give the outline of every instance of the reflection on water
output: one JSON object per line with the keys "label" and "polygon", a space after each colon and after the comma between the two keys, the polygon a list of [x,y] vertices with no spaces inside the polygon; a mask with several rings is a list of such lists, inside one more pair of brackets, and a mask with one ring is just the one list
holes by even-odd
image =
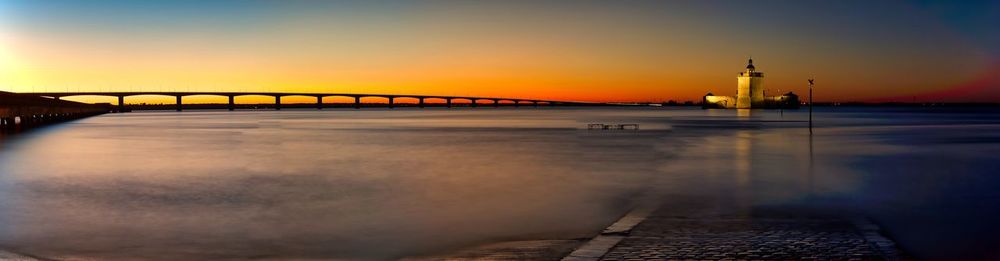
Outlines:
{"label": "reflection on water", "polygon": [[[199,259],[230,258],[349,258],[380,259],[434,253],[487,242],[520,239],[561,239],[589,237],[620,216],[643,194],[674,195],[720,195],[741,206],[803,204],[861,212],[876,219],[913,253],[931,258],[964,253],[980,257],[997,248],[996,240],[982,240],[1000,229],[990,222],[1000,214],[997,171],[998,115],[992,112],[895,111],[864,109],[819,111],[816,135],[804,130],[805,110],[754,114],[745,119],[734,110],[660,109],[405,110],[238,112],[131,113],[94,117],[0,140],[0,248],[47,257]],[[641,123],[642,131],[587,131],[586,123]],[[928,237],[946,235],[953,241],[929,246]]]}
{"label": "reflection on water", "polygon": [[743,118],[752,116],[752,112],[755,110],[749,109],[736,109],[737,113],[738,116],[743,117]]}
{"label": "reflection on water", "polygon": [[[751,155],[751,140],[752,134],[748,131],[742,130],[737,132],[735,140],[735,150],[736,154],[734,158],[736,181],[737,185],[741,187],[746,187],[750,180],[750,173],[752,161],[750,157]],[[723,140],[723,142],[728,142],[728,140]]]}

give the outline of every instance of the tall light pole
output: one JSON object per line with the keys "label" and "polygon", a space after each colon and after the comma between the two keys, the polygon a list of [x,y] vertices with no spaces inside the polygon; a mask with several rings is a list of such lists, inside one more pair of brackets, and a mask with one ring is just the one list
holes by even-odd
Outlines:
{"label": "tall light pole", "polygon": [[809,129],[811,135],[813,132],[813,98],[812,100],[813,92],[814,79],[808,79],[809,85]]}

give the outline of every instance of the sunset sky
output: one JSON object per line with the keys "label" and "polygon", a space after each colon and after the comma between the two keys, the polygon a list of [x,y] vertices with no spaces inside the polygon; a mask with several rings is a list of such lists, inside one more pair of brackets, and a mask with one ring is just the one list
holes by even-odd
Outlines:
{"label": "sunset sky", "polygon": [[582,1],[472,1],[0,1],[0,91],[66,91],[195,90],[381,93],[494,96],[590,101],[636,101],[697,100],[708,91],[721,95],[735,95],[737,73],[745,67],[748,56],[752,56],[770,91],[806,93],[806,78],[816,77],[818,101],[973,101],[1000,102],[1000,1]]}

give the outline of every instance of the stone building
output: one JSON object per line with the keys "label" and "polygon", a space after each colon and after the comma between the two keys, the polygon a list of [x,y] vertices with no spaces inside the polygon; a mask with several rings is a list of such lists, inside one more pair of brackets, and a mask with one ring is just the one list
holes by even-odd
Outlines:
{"label": "stone building", "polygon": [[737,96],[716,96],[711,93],[706,94],[703,99],[703,108],[728,108],[745,109],[768,108],[798,108],[799,105],[798,96],[791,92],[777,96],[765,96],[765,91],[763,83],[763,73],[756,70],[750,58],[745,71],[739,73],[738,77],[737,92]]}

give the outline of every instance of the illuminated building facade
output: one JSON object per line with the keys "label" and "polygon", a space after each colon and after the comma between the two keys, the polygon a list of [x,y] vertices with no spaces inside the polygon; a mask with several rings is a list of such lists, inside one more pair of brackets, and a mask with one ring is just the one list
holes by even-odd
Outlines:
{"label": "illuminated building facade", "polygon": [[735,97],[731,96],[716,96],[709,92],[703,99],[703,108],[728,108],[745,109],[768,108],[797,108],[799,104],[797,95],[791,92],[777,96],[765,96],[763,81],[763,73],[755,70],[752,59],[750,59],[745,71],[739,73],[737,85],[737,94]]}

